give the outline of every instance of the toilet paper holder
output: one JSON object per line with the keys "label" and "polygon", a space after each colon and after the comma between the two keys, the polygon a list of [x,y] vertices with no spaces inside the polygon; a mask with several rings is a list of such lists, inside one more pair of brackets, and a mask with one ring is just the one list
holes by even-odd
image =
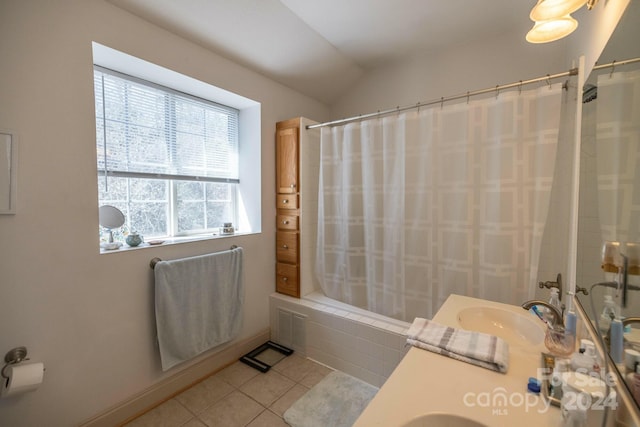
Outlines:
{"label": "toilet paper holder", "polygon": [[10,378],[5,374],[5,369],[11,365],[17,364],[25,360],[30,360],[26,357],[27,355],[27,347],[21,346],[12,349],[6,353],[4,360],[5,364],[0,372],[0,375],[6,379]]}

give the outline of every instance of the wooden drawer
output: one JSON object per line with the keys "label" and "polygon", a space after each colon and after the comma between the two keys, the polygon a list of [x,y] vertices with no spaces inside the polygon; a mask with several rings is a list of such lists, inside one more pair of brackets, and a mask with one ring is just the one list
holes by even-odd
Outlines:
{"label": "wooden drawer", "polygon": [[292,232],[278,231],[276,234],[276,257],[278,262],[282,262],[294,264],[298,263],[298,233]]}
{"label": "wooden drawer", "polygon": [[277,263],[276,270],[276,291],[285,294],[295,297],[299,297],[300,296],[298,280],[298,266],[289,264]]}
{"label": "wooden drawer", "polygon": [[277,228],[283,230],[291,230],[295,231],[298,230],[298,216],[290,215],[277,215]]}
{"label": "wooden drawer", "polygon": [[276,209],[298,209],[298,196],[294,194],[277,194],[277,202]]}

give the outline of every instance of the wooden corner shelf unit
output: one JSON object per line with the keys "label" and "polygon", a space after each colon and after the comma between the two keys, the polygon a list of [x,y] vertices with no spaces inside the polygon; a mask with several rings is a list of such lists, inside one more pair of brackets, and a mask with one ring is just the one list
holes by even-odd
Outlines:
{"label": "wooden corner shelf unit", "polygon": [[300,298],[300,285],[299,281],[300,271],[300,242],[299,175],[299,166],[300,117],[276,123],[276,266],[276,292]]}

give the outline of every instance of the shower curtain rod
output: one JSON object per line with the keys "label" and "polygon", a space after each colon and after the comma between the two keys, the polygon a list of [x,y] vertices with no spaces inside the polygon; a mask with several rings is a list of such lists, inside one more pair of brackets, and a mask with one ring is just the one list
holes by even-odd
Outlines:
{"label": "shower curtain rod", "polygon": [[[499,92],[500,90],[513,88],[544,81],[550,84],[550,80],[570,76],[578,75],[578,68],[573,68],[568,71],[551,75],[547,74],[546,76],[512,83],[503,85],[498,85],[492,88],[482,89],[448,97],[411,105],[370,113],[332,121],[315,124],[306,126],[306,129],[311,129],[338,125],[352,122],[386,115],[440,103],[441,104],[448,101],[456,100],[493,92]],[[622,61],[615,61],[611,63],[596,66],[592,69],[597,70],[612,67],[626,65],[631,63],[640,62],[640,57]]]}

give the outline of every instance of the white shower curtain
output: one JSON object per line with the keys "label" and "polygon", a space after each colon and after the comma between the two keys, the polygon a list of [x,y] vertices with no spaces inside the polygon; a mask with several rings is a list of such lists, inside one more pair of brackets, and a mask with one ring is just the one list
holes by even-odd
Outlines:
{"label": "white shower curtain", "polygon": [[640,243],[640,70],[602,74],[598,78],[598,87],[596,125],[596,159],[599,217],[603,240],[608,241],[619,241],[623,243]]}
{"label": "white shower curtain", "polygon": [[408,321],[418,316],[431,318],[447,297],[453,293],[518,304],[531,297],[536,280],[539,252],[548,206],[557,148],[562,88],[559,84],[532,90],[500,93],[498,97],[428,108],[342,126],[322,129],[316,274],[323,290],[329,297],[385,315]]}

